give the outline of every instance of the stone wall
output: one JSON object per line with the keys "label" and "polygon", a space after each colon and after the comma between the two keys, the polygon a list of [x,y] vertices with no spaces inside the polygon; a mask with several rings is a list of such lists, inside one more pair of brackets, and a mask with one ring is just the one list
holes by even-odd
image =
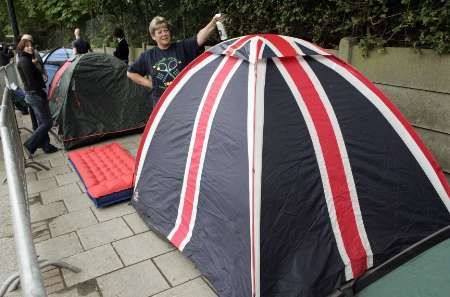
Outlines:
{"label": "stone wall", "polygon": [[341,39],[338,55],[360,71],[373,82],[402,112],[431,151],[445,173],[450,182],[450,55],[439,55],[431,50],[423,50],[419,51],[409,48],[386,48],[382,51],[371,51],[367,57],[363,56],[361,48],[354,44],[350,38]]}

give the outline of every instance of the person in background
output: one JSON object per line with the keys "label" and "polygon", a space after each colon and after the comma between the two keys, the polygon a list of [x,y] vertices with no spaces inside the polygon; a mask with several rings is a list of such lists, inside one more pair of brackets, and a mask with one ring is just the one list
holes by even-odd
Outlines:
{"label": "person in background", "polygon": [[73,53],[75,55],[80,54],[84,54],[88,52],[88,51],[92,51],[89,42],[88,42],[81,38],[80,29],[76,27],[74,31],[75,39],[72,43]]}
{"label": "person in background", "polygon": [[[154,106],[164,91],[172,82],[182,69],[199,55],[204,50],[203,46],[216,27],[216,22],[222,20],[224,17],[215,15],[211,21],[194,36],[181,41],[172,43],[172,37],[169,22],[163,17],[157,16],[150,22],[149,31],[152,39],[156,42],[157,46],[146,51],[128,68],[127,76],[136,83],[147,87],[152,88],[151,98]],[[144,77],[149,76],[149,78]]]}
{"label": "person in background", "polygon": [[[32,61],[36,67],[37,67],[41,74],[45,83],[48,79],[48,75],[46,70],[44,66],[44,63],[37,49],[35,47],[34,50],[34,54],[32,60]],[[35,115],[33,110],[30,105],[29,108],[29,112],[33,131],[37,129],[38,127],[38,123]],[[22,35],[21,40],[28,40],[32,42],[33,43],[34,41],[32,35],[26,33]],[[19,87],[15,92],[16,95],[20,96],[23,92]],[[16,59],[18,62],[18,57],[20,52],[18,49],[17,53],[17,57]]]}
{"label": "person in background", "polygon": [[33,61],[34,57],[34,49],[32,41],[26,39],[22,39],[17,46],[19,53],[19,59],[17,64],[17,68],[24,85],[25,91],[25,100],[31,107],[36,117],[38,127],[25,142],[24,146],[30,155],[34,154],[38,148],[42,148],[45,153],[55,153],[58,149],[50,143],[50,139],[48,133],[52,126],[52,119],[50,113],[49,105],[45,89],[45,83],[41,73]]}
{"label": "person in background", "polygon": [[13,56],[13,53],[9,50],[8,46],[4,45],[5,44],[0,44],[0,66],[5,66],[9,64],[10,60]]}
{"label": "person in background", "polygon": [[123,61],[127,65],[128,65],[129,51],[129,47],[124,34],[123,30],[120,28],[116,28],[113,33],[113,37],[117,39],[117,45],[113,55]]}

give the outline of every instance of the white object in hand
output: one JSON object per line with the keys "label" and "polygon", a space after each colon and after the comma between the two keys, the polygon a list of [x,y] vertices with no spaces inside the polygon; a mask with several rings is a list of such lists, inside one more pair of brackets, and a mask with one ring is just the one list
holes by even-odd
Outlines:
{"label": "white object in hand", "polygon": [[[219,33],[219,35],[221,40],[225,40],[228,39],[227,34],[225,28],[225,27],[221,21],[216,21],[216,26]],[[216,17],[220,17],[222,15],[220,14],[216,14]]]}

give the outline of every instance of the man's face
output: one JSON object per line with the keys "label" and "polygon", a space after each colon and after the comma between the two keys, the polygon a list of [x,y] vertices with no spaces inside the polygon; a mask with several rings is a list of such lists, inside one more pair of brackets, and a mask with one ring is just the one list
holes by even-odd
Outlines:
{"label": "man's face", "polygon": [[159,48],[163,49],[167,49],[170,45],[171,41],[171,35],[170,30],[166,27],[168,26],[161,26],[161,27],[156,30],[155,29],[154,36],[152,36],[152,38],[157,44]]}

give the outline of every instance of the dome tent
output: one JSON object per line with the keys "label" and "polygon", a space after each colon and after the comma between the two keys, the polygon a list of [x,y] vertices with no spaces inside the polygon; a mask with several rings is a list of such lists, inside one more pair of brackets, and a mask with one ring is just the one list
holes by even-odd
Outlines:
{"label": "dome tent", "polygon": [[48,78],[46,84],[48,90],[55,75],[55,74],[66,61],[73,56],[72,49],[68,48],[60,47],[61,48],[56,48],[44,54],[42,58],[45,68],[47,72]]}
{"label": "dome tent", "polygon": [[180,74],[163,95],[150,116],[138,151],[133,204],[146,223],[166,237],[197,265],[198,269],[211,281],[221,297],[326,296],[345,282],[354,279],[420,240],[450,224],[449,186],[440,168],[411,127],[400,113],[374,85],[350,66],[316,46],[296,38],[267,34],[245,36],[220,43],[196,59]]}
{"label": "dome tent", "polygon": [[100,141],[106,137],[137,131],[144,127],[152,108],[150,97],[150,90],[129,80],[126,74],[127,69],[125,64],[113,56],[97,53],[89,53],[71,58],[60,68],[56,74],[49,91],[50,108],[60,136],[65,148],[69,149],[86,144]]}

